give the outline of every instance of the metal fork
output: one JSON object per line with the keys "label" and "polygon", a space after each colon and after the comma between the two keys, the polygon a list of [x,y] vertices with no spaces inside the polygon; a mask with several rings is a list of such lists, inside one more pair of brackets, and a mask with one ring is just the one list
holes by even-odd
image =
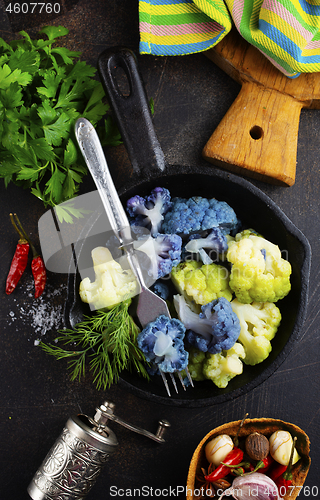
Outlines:
{"label": "metal fork", "polygon": [[[138,299],[137,314],[142,327],[153,321],[160,315],[164,315],[170,318],[170,313],[166,301],[154,293],[146,286],[141,267],[133,246],[133,240],[129,222],[120,200],[112,179],[102,148],[99,138],[92,124],[86,118],[79,118],[76,123],[75,128],[75,134],[81,151],[98,190],[100,196],[113,231],[120,243],[120,247],[125,250],[129,264],[136,277],[140,290]],[[169,398],[171,394],[165,372],[160,371]],[[177,394],[178,389],[174,375],[170,373],[170,377]],[[188,379],[193,388],[193,382],[187,367],[184,369]],[[183,381],[181,374],[178,370],[177,373],[178,377],[185,391],[186,387]]]}

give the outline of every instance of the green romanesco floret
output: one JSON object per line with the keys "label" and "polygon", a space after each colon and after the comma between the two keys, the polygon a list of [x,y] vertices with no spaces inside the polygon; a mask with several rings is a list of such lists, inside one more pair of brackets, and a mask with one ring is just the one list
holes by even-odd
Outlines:
{"label": "green romanesco floret", "polygon": [[208,265],[204,265],[200,262],[192,260],[183,262],[171,270],[171,279],[180,294],[184,296],[189,303],[199,305],[204,305],[221,297],[225,297],[228,301],[232,301],[232,293],[228,285],[229,277],[229,272],[224,266],[213,263]]}
{"label": "green romanesco floret", "polygon": [[265,360],[269,355],[272,349],[271,341],[274,337],[281,321],[281,314],[279,308],[273,303],[259,303],[255,302],[251,304],[245,304],[241,303],[235,298],[231,303],[232,308],[239,318],[241,329],[238,340],[244,347],[245,352],[244,363],[248,365],[255,365]]}
{"label": "green romanesco floret", "polygon": [[203,365],[203,373],[206,378],[211,380],[218,388],[225,388],[231,379],[238,375],[242,374],[243,370],[243,364],[241,360],[245,357],[245,351],[243,347],[240,343],[236,342],[232,348],[227,351],[223,351],[217,354],[207,354],[206,359]]}
{"label": "green romanesco floret", "polygon": [[227,259],[232,265],[229,286],[234,292],[238,300],[243,303],[260,302],[275,302],[285,297],[289,292],[291,288],[290,280],[291,266],[289,262],[282,258],[279,247],[264,238],[249,231],[245,231],[237,234],[234,241],[230,241],[228,245]]}
{"label": "green romanesco floret", "polygon": [[97,247],[91,252],[95,275],[95,281],[91,282],[89,277],[84,278],[80,284],[79,293],[82,301],[90,304],[91,309],[110,308],[123,301],[136,295],[138,292],[137,282],[133,273],[130,269],[123,269],[119,263],[113,259],[109,250],[105,247]]}

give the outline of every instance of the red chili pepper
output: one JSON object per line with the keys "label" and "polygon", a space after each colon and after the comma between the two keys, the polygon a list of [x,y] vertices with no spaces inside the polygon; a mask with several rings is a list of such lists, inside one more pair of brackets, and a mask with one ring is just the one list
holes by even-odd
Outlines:
{"label": "red chili pepper", "polygon": [[261,466],[259,469],[259,472],[263,473],[267,472],[270,468],[274,461],[271,455],[269,454],[267,457],[262,460],[263,464],[264,464],[262,468]]}
{"label": "red chili pepper", "polygon": [[291,471],[292,469],[293,453],[294,455],[295,443],[297,439],[296,436],[293,440],[292,446],[289,463],[286,469],[281,476],[276,479],[275,482],[278,488],[280,496],[284,496],[292,484],[293,480],[293,476]]}
{"label": "red chili pepper", "polygon": [[233,465],[235,466],[241,463],[244,453],[240,448],[234,447],[229,453],[226,457],[224,461],[210,474],[204,477],[206,481],[213,482],[223,478],[227,476],[231,471],[233,467],[229,467]]}
{"label": "red chili pepper", "polygon": [[292,484],[292,473],[291,475],[291,479],[286,479],[282,476],[279,478],[278,479],[275,483],[277,485],[279,492],[280,496],[284,497],[283,496],[285,495],[289,488]]}
{"label": "red chili pepper", "polygon": [[36,251],[35,247],[30,241],[21,224],[16,214],[14,214],[19,225],[20,229],[22,233],[28,241],[33,253],[33,258],[31,264],[32,273],[34,278],[35,290],[35,298],[37,298],[43,293],[45,286],[47,277],[44,262],[42,258]]}
{"label": "red chili pepper", "polygon": [[277,464],[271,471],[269,475],[270,478],[274,481],[275,481],[286,471],[287,467],[287,466],[279,464]]}
{"label": "red chili pepper", "polygon": [[9,272],[7,277],[6,284],[6,294],[8,295],[12,293],[16,287],[19,281],[27,266],[29,249],[29,244],[27,240],[18,229],[15,224],[12,214],[10,214],[11,220],[20,237],[20,238],[16,247],[15,253],[12,260]]}
{"label": "red chili pepper", "polygon": [[41,256],[37,255],[35,255],[32,260],[31,267],[34,279],[35,287],[35,298],[38,298],[43,292],[45,287],[46,281],[46,271],[45,267],[44,262]]}

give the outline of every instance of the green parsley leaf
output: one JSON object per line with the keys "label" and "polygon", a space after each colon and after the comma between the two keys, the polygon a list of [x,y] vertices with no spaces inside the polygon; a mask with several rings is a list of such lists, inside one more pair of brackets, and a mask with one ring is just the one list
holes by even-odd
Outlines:
{"label": "green parsley leaf", "polygon": [[69,166],[75,163],[76,163],[78,155],[76,146],[75,145],[71,139],[72,138],[69,138],[64,154],[64,164],[65,166]]}
{"label": "green parsley leaf", "polygon": [[31,76],[27,72],[23,72],[19,69],[16,69],[12,72],[9,66],[10,65],[4,64],[0,69],[0,88],[3,89],[7,89],[10,85],[12,83],[16,82],[23,86],[27,85],[31,80]]}
{"label": "green parsley leaf", "polygon": [[62,139],[68,137],[70,125],[69,118],[66,113],[62,113],[54,123],[48,124],[43,126],[44,132],[45,137],[48,143],[58,147],[62,143]]}
{"label": "green parsley leaf", "polygon": [[50,200],[54,205],[63,202],[62,190],[63,191],[62,187],[66,177],[66,174],[62,172],[59,168],[56,167],[50,179],[46,183],[46,188],[43,195],[50,195]]}
{"label": "green parsley leaf", "polygon": [[43,33],[47,35],[49,40],[52,41],[59,37],[67,35],[69,33],[68,29],[62,26],[57,26],[59,27],[53,26],[44,26],[40,31],[40,33]]}
{"label": "green parsley leaf", "polygon": [[60,223],[66,222],[67,223],[72,223],[73,221],[73,217],[79,218],[83,218],[85,214],[87,214],[91,213],[91,211],[81,208],[74,208],[74,203],[73,203],[69,201],[55,206],[55,211],[57,216]]}
{"label": "green parsley leaf", "polygon": [[75,57],[79,57],[81,54],[82,53],[78,52],[71,51],[68,49],[64,47],[59,47],[51,50],[51,54],[58,54],[62,59],[65,64],[72,64],[73,60]]}
{"label": "green parsley leaf", "polygon": [[35,51],[29,52],[19,49],[13,53],[8,62],[8,66],[10,67],[11,71],[13,71],[17,69],[28,73],[32,75],[38,71],[40,63],[40,55]]}
{"label": "green parsley leaf", "polygon": [[49,161],[53,161],[55,159],[55,155],[52,146],[49,145],[45,138],[36,138],[38,139],[34,139],[28,140],[28,145],[32,150],[38,159],[43,160]]}

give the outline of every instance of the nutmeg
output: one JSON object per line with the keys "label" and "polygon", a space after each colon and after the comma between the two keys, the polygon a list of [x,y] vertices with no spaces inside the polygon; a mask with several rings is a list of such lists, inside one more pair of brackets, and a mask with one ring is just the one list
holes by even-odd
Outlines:
{"label": "nutmeg", "polygon": [[246,451],[250,458],[254,460],[262,460],[268,456],[269,452],[269,440],[264,435],[257,432],[255,432],[246,437],[245,446]]}

